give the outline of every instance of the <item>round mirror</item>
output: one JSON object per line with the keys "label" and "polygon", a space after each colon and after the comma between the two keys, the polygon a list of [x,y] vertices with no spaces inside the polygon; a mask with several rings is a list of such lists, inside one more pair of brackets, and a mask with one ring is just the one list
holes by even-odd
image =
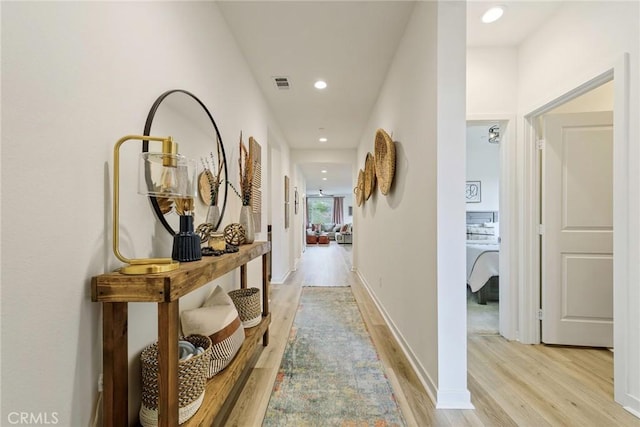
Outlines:
{"label": "round mirror", "polygon": [[[198,162],[198,189],[194,207],[194,224],[197,225],[205,222],[212,198],[219,210],[219,218],[214,225],[217,230],[222,221],[227,201],[227,165],[223,142],[215,121],[206,106],[192,93],[178,88],[163,93],[153,104],[147,117],[143,134],[147,136],[152,135],[171,136],[178,145],[179,153]],[[179,232],[179,211],[181,211],[180,201],[149,196],[156,215],[167,231],[173,235]],[[209,182],[219,182],[218,190],[214,198]],[[144,141],[142,152],[149,152],[149,141]]]}

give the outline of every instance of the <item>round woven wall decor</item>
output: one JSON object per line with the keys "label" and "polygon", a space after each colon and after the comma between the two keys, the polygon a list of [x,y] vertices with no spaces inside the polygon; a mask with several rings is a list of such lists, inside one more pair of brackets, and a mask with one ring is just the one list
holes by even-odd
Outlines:
{"label": "round woven wall decor", "polygon": [[237,223],[233,223],[226,226],[224,230],[224,235],[226,243],[231,245],[238,246],[245,242],[245,229],[241,224]]}
{"label": "round woven wall decor", "polygon": [[376,133],[375,142],[375,171],[378,182],[378,186],[382,194],[386,196],[389,192],[393,181],[395,171],[396,156],[395,149],[395,145],[391,137],[382,129],[378,129]]}
{"label": "round woven wall decor", "polygon": [[358,207],[362,205],[364,201],[364,173],[362,169],[360,169],[358,175],[358,179],[356,189],[355,187],[354,192],[356,196],[356,203]]}
{"label": "round woven wall decor", "polygon": [[365,162],[364,181],[364,194],[365,200],[368,200],[372,194],[376,184],[375,164],[373,156],[371,153],[367,153]]}
{"label": "round woven wall decor", "polygon": [[211,203],[211,190],[210,179],[213,179],[211,172],[207,170],[200,173],[198,177],[198,193],[201,200],[205,205],[209,206]]}

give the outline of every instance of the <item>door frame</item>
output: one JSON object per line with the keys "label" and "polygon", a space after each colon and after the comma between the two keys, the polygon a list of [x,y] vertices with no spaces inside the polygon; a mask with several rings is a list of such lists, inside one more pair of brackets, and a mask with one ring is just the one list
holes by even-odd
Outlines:
{"label": "door frame", "polygon": [[516,149],[517,145],[516,134],[516,117],[512,115],[469,115],[466,120],[467,125],[499,124],[502,130],[502,139],[499,152],[500,162],[499,191],[499,233],[501,241],[500,248],[499,273],[499,293],[500,297],[499,312],[499,333],[510,341],[518,339],[517,329],[518,325],[518,293],[516,287],[517,282],[518,260],[517,231],[514,220],[517,209]]}
{"label": "door frame", "polygon": [[520,340],[524,343],[539,344],[541,329],[538,314],[541,300],[540,283],[540,242],[538,228],[540,217],[540,164],[541,158],[536,142],[538,138],[536,123],[541,115],[609,81],[614,80],[614,147],[613,151],[614,171],[613,181],[614,275],[614,399],[626,407],[633,406],[632,397],[628,394],[626,380],[629,376],[629,357],[633,356],[626,339],[631,327],[627,302],[632,292],[629,247],[630,243],[629,204],[629,95],[629,55],[625,53],[620,58],[600,64],[588,73],[573,79],[564,90],[558,91],[536,106],[527,109],[522,121],[522,155],[518,159],[522,177],[521,219],[520,230],[521,290]]}

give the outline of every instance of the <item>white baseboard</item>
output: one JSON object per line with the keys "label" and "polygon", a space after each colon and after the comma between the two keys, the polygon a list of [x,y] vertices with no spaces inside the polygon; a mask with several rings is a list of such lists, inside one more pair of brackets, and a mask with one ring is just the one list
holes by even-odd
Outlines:
{"label": "white baseboard", "polygon": [[450,391],[439,390],[437,394],[438,398],[437,399],[436,409],[475,409],[470,399],[470,395],[469,391],[460,391],[456,390]]}
{"label": "white baseboard", "polygon": [[364,287],[381,314],[386,324],[391,331],[396,341],[407,358],[417,376],[425,390],[433,402],[437,405],[436,395],[438,390],[436,385],[427,372],[418,360],[408,344],[372,291],[367,281],[362,275],[359,270],[355,269],[354,270],[360,279]]}
{"label": "white baseboard", "polygon": [[277,279],[271,278],[273,279],[269,282],[272,284],[277,284],[279,285],[284,284],[284,283],[290,274],[291,272],[291,270],[290,270],[286,272],[286,273],[281,279]]}
{"label": "white baseboard", "polygon": [[634,409],[630,407],[626,406],[625,405],[624,409],[638,418],[640,418],[640,411],[637,411]]}
{"label": "white baseboard", "polygon": [[640,418],[640,399],[627,393],[626,397],[628,405],[627,406],[623,406],[624,409],[632,414],[637,417]]}

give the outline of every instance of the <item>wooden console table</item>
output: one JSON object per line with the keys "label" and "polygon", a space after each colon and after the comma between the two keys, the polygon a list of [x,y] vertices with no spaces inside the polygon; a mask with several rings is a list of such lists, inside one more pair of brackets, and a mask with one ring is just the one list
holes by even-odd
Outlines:
{"label": "wooden console table", "polygon": [[210,425],[252,357],[261,338],[263,346],[268,345],[269,336],[268,329],[271,318],[269,307],[268,255],[271,250],[271,242],[256,242],[241,246],[239,252],[218,257],[205,257],[200,261],[181,264],[178,270],[165,273],[142,275],[125,275],[115,272],[92,277],[92,300],[103,304],[103,377],[104,391],[103,408],[104,426],[128,426],[128,355],[127,308],[129,302],[153,302],[158,304],[159,396],[159,427],[173,427],[178,425],[178,362],[179,298],[239,267],[242,289],[247,287],[246,263],[262,255],[262,321],[258,326],[246,330],[246,339],[233,361],[221,372],[208,381],[205,393],[205,399],[198,413],[184,425]]}

